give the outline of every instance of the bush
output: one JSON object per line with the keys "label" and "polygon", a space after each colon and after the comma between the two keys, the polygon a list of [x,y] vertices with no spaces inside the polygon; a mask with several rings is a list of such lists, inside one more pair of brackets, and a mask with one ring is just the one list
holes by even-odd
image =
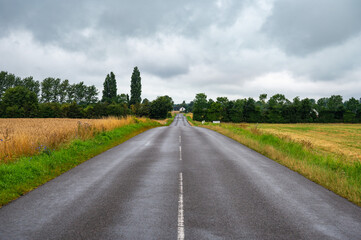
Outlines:
{"label": "bush", "polygon": [[150,113],[151,118],[158,119],[163,119],[167,118],[167,113],[173,109],[173,104],[174,104],[172,100],[173,99],[168,96],[160,96],[162,97],[157,97],[157,99],[151,102]]}
{"label": "bush", "polygon": [[13,118],[32,117],[36,117],[38,112],[38,102],[37,95],[33,92],[29,90],[24,87],[18,86],[19,87],[10,88],[6,90],[2,98],[1,110],[4,114],[4,117]]}

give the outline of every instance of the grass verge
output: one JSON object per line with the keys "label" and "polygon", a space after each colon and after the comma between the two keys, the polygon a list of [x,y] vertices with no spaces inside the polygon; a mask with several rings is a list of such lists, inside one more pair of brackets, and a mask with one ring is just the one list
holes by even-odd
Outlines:
{"label": "grass verge", "polygon": [[195,125],[207,128],[218,132],[233,139],[250,148],[301,174],[307,178],[319,184],[358,205],[361,206],[361,165],[360,161],[346,161],[342,157],[338,157],[333,154],[329,154],[311,147],[307,144],[296,142],[289,138],[285,138],[261,131],[256,128],[246,128],[241,125],[231,124],[224,124],[218,125],[207,123],[203,125],[195,121]]}
{"label": "grass verge", "polygon": [[58,176],[85,161],[129,139],[134,136],[154,127],[161,126],[156,122],[148,120],[148,121],[129,124],[113,130],[104,132],[97,134],[93,138],[85,140],[76,139],[65,145],[61,149],[53,151],[45,151],[38,155],[30,157],[23,157],[9,163],[0,164],[0,207],[37,187]]}
{"label": "grass verge", "polygon": [[191,126],[197,126],[197,123],[192,119],[192,115],[188,113],[185,115],[188,121]]}
{"label": "grass verge", "polygon": [[167,122],[163,125],[168,126],[174,121],[175,116],[173,113],[171,118],[167,118],[166,121]]}
{"label": "grass verge", "polygon": [[175,116],[173,114],[171,118],[161,119],[153,119],[153,121],[155,121],[164,126],[169,126],[173,121]]}

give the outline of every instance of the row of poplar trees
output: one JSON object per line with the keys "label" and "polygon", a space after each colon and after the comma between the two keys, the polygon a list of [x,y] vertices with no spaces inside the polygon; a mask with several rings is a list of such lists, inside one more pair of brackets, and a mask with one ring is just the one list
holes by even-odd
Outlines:
{"label": "row of poplar trees", "polygon": [[171,97],[167,96],[162,96],[158,97],[151,102],[146,98],[142,100],[141,96],[142,90],[140,71],[139,71],[138,67],[135,67],[131,76],[130,95],[126,94],[117,95],[117,85],[115,75],[113,72],[107,75],[103,85],[102,104],[108,104],[107,109],[108,109],[105,115],[121,116],[125,114],[130,114],[138,116],[143,116],[152,118],[157,119],[163,119],[169,117],[169,113],[173,108],[174,103]]}
{"label": "row of poplar trees", "polygon": [[112,72],[106,76],[103,86],[104,87],[103,89],[102,102],[106,102],[111,103],[113,102],[118,103],[128,103],[129,105],[140,104],[142,99],[141,98],[141,79],[140,72],[138,68],[139,67],[135,67],[132,74],[131,79],[131,88],[130,93],[131,95],[129,100],[129,96],[130,95],[124,94],[117,95],[117,85],[116,81],[115,74]]}

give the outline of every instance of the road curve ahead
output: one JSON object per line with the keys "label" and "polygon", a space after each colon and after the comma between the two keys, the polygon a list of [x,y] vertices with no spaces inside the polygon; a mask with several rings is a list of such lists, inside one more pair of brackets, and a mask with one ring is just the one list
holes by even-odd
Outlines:
{"label": "road curve ahead", "polygon": [[182,114],[177,116],[171,126],[151,129],[108,151],[95,157],[0,209],[0,240],[29,239],[288,239],[361,239],[361,209],[355,205],[284,167],[228,138],[207,129],[190,127]]}

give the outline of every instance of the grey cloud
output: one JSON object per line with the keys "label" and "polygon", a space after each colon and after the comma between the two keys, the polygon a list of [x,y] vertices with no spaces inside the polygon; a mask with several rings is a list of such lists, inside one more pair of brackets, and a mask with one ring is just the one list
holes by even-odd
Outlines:
{"label": "grey cloud", "polygon": [[25,30],[31,32],[35,40],[43,44],[52,44],[60,46],[73,51],[80,50],[80,46],[90,46],[90,40],[80,34],[82,30],[92,25],[94,13],[94,8],[86,4],[86,1],[71,1],[67,0],[63,1],[37,0],[28,1],[16,0],[0,0],[0,37],[5,37],[13,31],[21,31]]}
{"label": "grey cloud", "polygon": [[358,58],[361,54],[361,32],[358,36],[351,39],[341,45],[326,49],[302,58],[291,58],[288,65],[291,70],[296,74],[306,76],[314,81],[336,81],[343,78],[345,74],[356,69],[361,68],[361,60]]}
{"label": "grey cloud", "polygon": [[197,1],[190,0],[180,1],[167,1],[157,0],[153,1],[141,0],[136,1],[130,0],[120,2],[116,1],[106,1],[110,7],[106,7],[99,19],[98,26],[99,29],[104,29],[108,32],[116,35],[125,36],[148,36],[160,31],[190,36],[194,37],[206,27],[212,24],[222,25],[231,23],[235,20],[237,16],[236,12],[242,9],[243,1],[231,1],[228,5],[223,8],[219,8],[215,3],[216,1],[201,0]]}
{"label": "grey cloud", "polygon": [[169,78],[184,74],[187,74],[189,70],[188,68],[189,67],[185,65],[173,66],[166,66],[154,65],[151,65],[143,67],[144,71],[153,75],[157,76],[161,78]]}
{"label": "grey cloud", "polygon": [[357,0],[338,0],[340,1],[319,0],[315,1],[311,0],[296,1],[280,0],[275,3],[272,14],[264,25],[262,30],[282,48],[288,53],[294,55],[303,56],[326,48],[330,46],[341,44],[348,39],[358,34],[361,30],[361,1]]}
{"label": "grey cloud", "polygon": [[86,25],[85,17],[82,17],[81,10],[84,6],[81,1],[59,1],[59,2],[35,0],[31,1],[13,0],[8,1],[6,0],[2,0],[0,3],[0,16],[1,22],[0,26],[3,31],[1,33],[7,33],[14,28],[26,28],[32,31],[40,38],[46,40],[54,38],[61,38],[62,33],[65,34],[67,30],[76,29]]}
{"label": "grey cloud", "polygon": [[[204,92],[210,97],[227,96],[231,99],[243,97],[255,97],[264,92],[271,94],[280,91],[287,91],[294,95],[315,97],[332,94],[339,86],[344,96],[356,96],[360,85],[350,86],[360,77],[361,31],[361,2],[354,0],[320,0],[316,1],[260,0],[196,0],[173,1],[123,0],[80,0],[76,1],[64,0],[60,1],[48,0],[0,0],[0,64],[3,69],[25,77],[32,74],[37,80],[49,76],[60,77],[75,82],[84,81],[88,84],[95,84],[101,92],[104,79],[107,73],[114,71],[117,76],[119,92],[129,92],[129,81],[134,66],[139,66],[144,85],[144,97],[151,99],[159,95],[169,94],[177,102],[184,99],[188,101],[193,99],[196,93]],[[288,84],[276,81],[280,72],[290,73],[290,78]],[[295,86],[295,81],[307,83]]]}
{"label": "grey cloud", "polygon": [[[105,38],[114,36],[119,38],[134,37],[142,37],[156,34],[158,32],[165,32],[183,34],[194,37],[206,27],[212,24],[224,25],[232,23],[237,17],[236,12],[242,8],[243,1],[232,1],[220,8],[214,3],[207,0],[195,1],[191,0],[183,1],[167,1],[157,0],[153,1],[141,0],[105,0],[100,2],[95,0],[81,0],[77,1],[65,0],[60,1],[40,0],[25,1],[19,0],[0,0],[0,36],[4,37],[15,29],[24,29],[32,32],[36,40],[42,43],[52,43],[71,50],[85,49],[97,43],[93,38],[101,37]],[[81,33],[83,29],[94,29],[95,34],[91,36],[83,36]]]}

